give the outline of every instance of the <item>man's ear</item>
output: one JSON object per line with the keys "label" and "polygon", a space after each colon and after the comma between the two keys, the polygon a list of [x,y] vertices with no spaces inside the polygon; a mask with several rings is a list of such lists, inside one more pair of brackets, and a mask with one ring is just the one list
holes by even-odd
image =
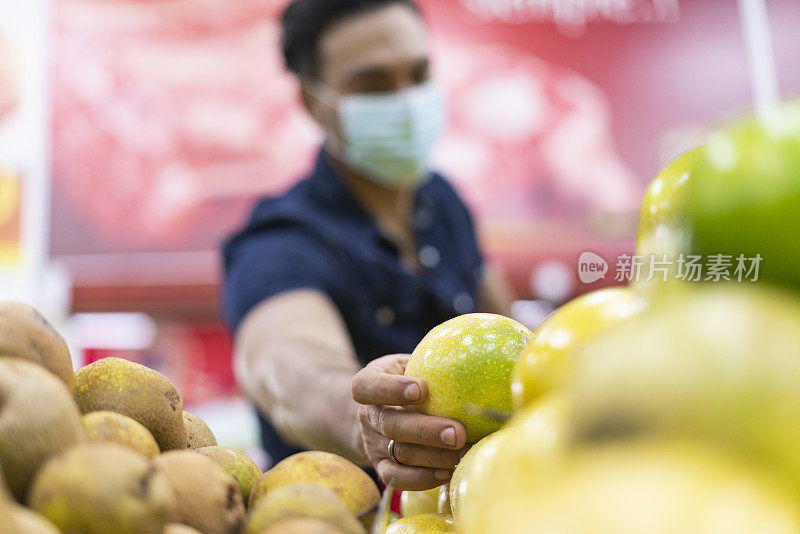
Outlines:
{"label": "man's ear", "polygon": [[300,98],[304,107],[309,114],[319,125],[326,125],[326,119],[330,112],[327,106],[316,96],[316,92],[312,86],[312,82],[305,80],[301,80],[299,86]]}

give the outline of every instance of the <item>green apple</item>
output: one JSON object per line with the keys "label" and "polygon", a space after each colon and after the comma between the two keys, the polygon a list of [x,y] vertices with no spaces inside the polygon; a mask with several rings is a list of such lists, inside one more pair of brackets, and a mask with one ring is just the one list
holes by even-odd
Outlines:
{"label": "green apple", "polygon": [[405,370],[405,375],[417,377],[425,381],[428,391],[428,399],[416,408],[426,414],[450,418],[461,422],[466,429],[468,442],[473,443],[500,428],[503,423],[486,416],[486,411],[491,410],[507,413],[512,412],[511,387],[511,374],[521,352],[533,335],[526,327],[511,319],[500,315],[475,313],[459,316],[432,329],[414,350]]}
{"label": "green apple", "polygon": [[509,534],[748,534],[756,533],[793,534],[800,532],[797,500],[758,470],[694,443],[658,440],[604,444],[571,451],[553,472],[541,473],[529,483],[494,481],[481,506],[467,521],[458,520],[461,534],[483,534],[490,532]]}
{"label": "green apple", "polygon": [[800,298],[755,286],[719,285],[696,286],[662,301],[636,318],[593,343],[583,352],[575,370],[571,393],[574,406],[571,423],[575,444],[592,443],[640,435],[660,434],[692,437],[739,455],[782,478],[800,495],[800,320]]}
{"label": "green apple", "polygon": [[436,487],[425,491],[402,491],[400,501],[400,507],[403,517],[428,513],[438,513],[438,505],[440,488]]}
{"label": "green apple", "polygon": [[700,153],[687,186],[687,225],[691,236],[690,249],[693,254],[730,256],[733,262],[731,274],[735,271],[740,254],[746,259],[760,256],[759,279],[800,291],[800,144],[800,101],[783,106],[760,118],[743,119],[716,133]]}
{"label": "green apple", "polygon": [[414,515],[405,517],[389,525],[386,534],[438,534],[455,532],[455,528],[453,518],[444,514],[432,513],[426,513],[424,514]]}
{"label": "green apple", "polygon": [[564,305],[547,318],[536,331],[535,336],[523,351],[515,368],[511,387],[514,405],[517,410],[538,400],[544,395],[563,387],[568,380],[575,358],[584,345],[601,334],[622,324],[645,309],[645,299],[629,288],[606,288],[583,295]]}

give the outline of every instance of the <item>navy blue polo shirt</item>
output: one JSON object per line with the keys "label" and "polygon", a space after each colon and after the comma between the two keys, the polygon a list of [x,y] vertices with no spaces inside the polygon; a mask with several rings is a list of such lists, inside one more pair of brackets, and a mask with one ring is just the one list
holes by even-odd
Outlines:
{"label": "navy blue polo shirt", "polygon": [[[414,273],[403,265],[397,247],[382,235],[377,225],[352,194],[321,151],[312,174],[281,196],[262,200],[257,204],[247,225],[225,243],[223,252],[225,275],[223,298],[224,313],[229,326],[235,331],[249,311],[267,298],[292,289],[316,289],[327,295],[339,310],[348,330],[361,365],[387,354],[410,353],[429,330],[450,318],[474,311],[483,264],[470,214],[452,187],[438,173],[418,189],[413,211],[413,219],[421,268]],[[275,462],[299,450],[286,445],[267,420],[261,417],[264,447]]]}

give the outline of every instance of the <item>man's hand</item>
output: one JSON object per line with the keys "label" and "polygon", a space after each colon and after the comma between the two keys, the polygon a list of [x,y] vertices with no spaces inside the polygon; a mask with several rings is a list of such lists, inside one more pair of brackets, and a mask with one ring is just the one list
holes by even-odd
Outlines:
{"label": "man's hand", "polygon": [[[404,490],[424,490],[439,486],[449,481],[453,470],[465,452],[466,432],[461,424],[450,419],[424,415],[405,408],[425,401],[427,397],[427,387],[421,379],[403,376],[409,355],[391,355],[374,360],[354,376],[352,384],[353,399],[361,405],[358,412],[362,433],[361,439],[364,451],[380,477],[386,483],[395,478],[396,488]],[[394,454],[400,464],[389,459],[388,445],[390,440],[395,440]]]}

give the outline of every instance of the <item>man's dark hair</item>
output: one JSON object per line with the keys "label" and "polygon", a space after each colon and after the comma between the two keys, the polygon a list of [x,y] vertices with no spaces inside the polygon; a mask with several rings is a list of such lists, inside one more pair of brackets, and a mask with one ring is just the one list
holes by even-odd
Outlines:
{"label": "man's dark hair", "polygon": [[406,5],[418,13],[419,9],[413,0],[293,0],[284,11],[281,18],[282,32],[282,49],[287,68],[301,78],[315,78],[319,76],[320,63],[319,52],[319,41],[322,35],[335,24],[347,18],[359,15],[394,4]]}

